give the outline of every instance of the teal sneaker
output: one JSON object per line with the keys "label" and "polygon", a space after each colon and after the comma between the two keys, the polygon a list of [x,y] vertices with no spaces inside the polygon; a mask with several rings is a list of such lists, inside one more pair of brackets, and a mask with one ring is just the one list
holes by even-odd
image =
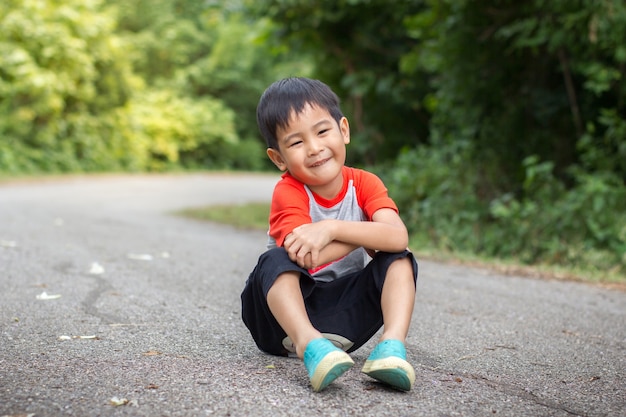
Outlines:
{"label": "teal sneaker", "polygon": [[398,340],[384,340],[375,347],[366,361],[362,369],[362,372],[377,380],[387,384],[396,389],[404,391],[409,391],[412,387],[415,381],[415,372],[412,366],[406,360],[406,350],[404,344]]}
{"label": "teal sneaker", "polygon": [[309,342],[305,349],[304,356],[304,364],[308,372],[312,388],[315,392],[319,392],[344,373],[354,365],[354,363],[350,356],[342,350],[333,345],[330,341],[324,338],[318,338]]}

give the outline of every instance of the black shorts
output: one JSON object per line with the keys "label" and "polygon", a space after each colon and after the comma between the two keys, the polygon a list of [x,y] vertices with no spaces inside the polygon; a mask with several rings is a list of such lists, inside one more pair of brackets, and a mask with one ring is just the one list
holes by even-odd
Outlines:
{"label": "black shorts", "polygon": [[387,271],[392,262],[398,259],[409,257],[413,265],[413,273],[415,283],[417,279],[418,266],[412,253],[408,250],[398,253],[377,252],[373,259],[364,269],[347,275],[330,282],[318,282],[313,279],[306,269],[301,268],[289,259],[287,252],[282,247],[269,250],[261,255],[255,268],[250,275],[241,296],[242,302],[242,318],[259,348],[266,353],[285,356],[293,351],[293,345],[270,311],[266,299],[268,291],[282,272],[297,271],[301,273],[300,285],[309,319],[315,328],[336,344],[348,352],[356,350],[368,341],[383,325],[381,306],[381,294]]}

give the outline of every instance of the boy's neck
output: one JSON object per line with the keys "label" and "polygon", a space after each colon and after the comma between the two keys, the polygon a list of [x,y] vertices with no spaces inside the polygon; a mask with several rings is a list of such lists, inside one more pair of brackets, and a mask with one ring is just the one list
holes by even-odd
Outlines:
{"label": "boy's neck", "polygon": [[341,181],[334,184],[329,184],[313,186],[303,183],[314,195],[324,200],[330,201],[334,199],[345,191],[347,181],[346,180],[345,166],[343,166],[341,174]]}

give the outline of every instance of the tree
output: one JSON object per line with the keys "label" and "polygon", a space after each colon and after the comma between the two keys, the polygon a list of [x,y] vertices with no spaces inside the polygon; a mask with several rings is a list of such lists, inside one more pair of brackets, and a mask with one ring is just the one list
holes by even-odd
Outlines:
{"label": "tree", "polygon": [[[158,0],[154,2],[133,2],[110,0],[121,12],[120,30],[135,47],[133,57],[134,67],[151,89],[164,89],[177,92],[182,99],[202,101],[217,100],[234,113],[233,125],[238,137],[231,145],[242,150],[221,148],[223,160],[230,158],[230,166],[259,168],[269,166],[264,155],[264,145],[260,139],[256,124],[256,104],[262,92],[273,81],[292,72],[294,67],[307,69],[307,60],[276,50],[265,42],[266,33],[271,29],[271,23],[266,19],[248,16],[243,4],[236,1],[203,3],[192,0]],[[217,155],[221,151],[217,148],[208,153],[207,149],[201,153],[190,149],[180,161],[185,165],[197,166],[200,160],[206,161],[207,154]],[[213,123],[219,123],[221,117],[212,117]]]}
{"label": "tree", "polygon": [[8,0],[0,5],[0,79],[0,170],[11,172],[26,170],[74,170],[82,165],[95,169],[112,168],[117,165],[108,155],[112,147],[123,144],[108,143],[90,134],[85,127],[102,123],[95,115],[102,115],[125,103],[131,91],[140,82],[132,74],[130,63],[125,54],[123,41],[114,35],[115,18],[99,1],[83,2],[78,0],[41,2],[32,0]]}
{"label": "tree", "polygon": [[404,57],[404,72],[418,76],[425,71],[431,74],[433,97],[433,122],[430,127],[434,137],[469,141],[473,145],[475,156],[488,171],[485,181],[495,183],[496,188],[521,187],[525,173],[522,162],[528,157],[535,155],[541,160],[554,162],[554,169],[560,179],[572,185],[570,167],[581,163],[592,171],[608,169],[626,180],[626,131],[625,127],[626,101],[626,48],[622,42],[626,37],[626,7],[622,1],[557,1],[507,2],[486,0],[479,2],[431,1],[428,9],[407,19],[409,30],[418,42],[412,52]]}
{"label": "tree", "polygon": [[626,5],[621,1],[540,1],[523,2],[484,0],[479,2],[429,1],[425,10],[407,18],[407,28],[416,41],[414,50],[403,57],[402,71],[419,76],[427,72],[433,91],[430,102],[433,115],[430,126],[431,145],[401,155],[391,174],[401,186],[402,207],[412,220],[410,228],[442,248],[518,259],[529,263],[542,262],[583,266],[592,269],[626,271],[626,105],[626,48],[623,42],[626,35]]}
{"label": "tree", "polygon": [[337,1],[325,0],[313,2],[302,0],[263,0],[254,2],[251,6],[259,15],[271,18],[277,25],[273,40],[278,45],[289,45],[290,49],[304,52],[314,60],[315,66],[314,76],[321,79],[332,87],[343,100],[343,109],[350,118],[353,138],[350,155],[353,162],[366,163],[380,162],[393,158],[401,147],[427,141],[429,114],[422,101],[429,91],[427,79],[399,73],[400,58],[410,51],[415,41],[409,37],[403,23],[406,16],[416,14],[424,9],[424,1],[343,0]]}
{"label": "tree", "polygon": [[77,0],[62,1],[10,0],[0,5],[0,117],[0,172],[44,171],[151,170],[181,167],[220,168],[237,167],[251,169],[263,167],[265,159],[254,121],[254,108],[264,86],[274,79],[275,70],[257,41],[267,22],[252,23],[241,19],[242,13],[236,9],[188,0],[156,0],[152,2],[129,2],[113,0],[98,0],[85,3]]}

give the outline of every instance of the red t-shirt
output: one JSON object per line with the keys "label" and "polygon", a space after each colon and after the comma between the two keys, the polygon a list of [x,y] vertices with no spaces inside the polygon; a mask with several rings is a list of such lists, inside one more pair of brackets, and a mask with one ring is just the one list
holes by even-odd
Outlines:
{"label": "red t-shirt", "polygon": [[282,178],[275,187],[273,194],[269,221],[270,225],[269,234],[270,238],[275,241],[276,246],[282,246],[285,238],[295,228],[301,225],[327,219],[371,221],[373,214],[378,210],[384,208],[390,208],[398,212],[397,206],[388,195],[387,190],[382,181],[375,175],[366,171],[344,166],[342,170],[343,182],[342,190],[332,199],[328,200],[317,195],[288,173],[283,174]]}

